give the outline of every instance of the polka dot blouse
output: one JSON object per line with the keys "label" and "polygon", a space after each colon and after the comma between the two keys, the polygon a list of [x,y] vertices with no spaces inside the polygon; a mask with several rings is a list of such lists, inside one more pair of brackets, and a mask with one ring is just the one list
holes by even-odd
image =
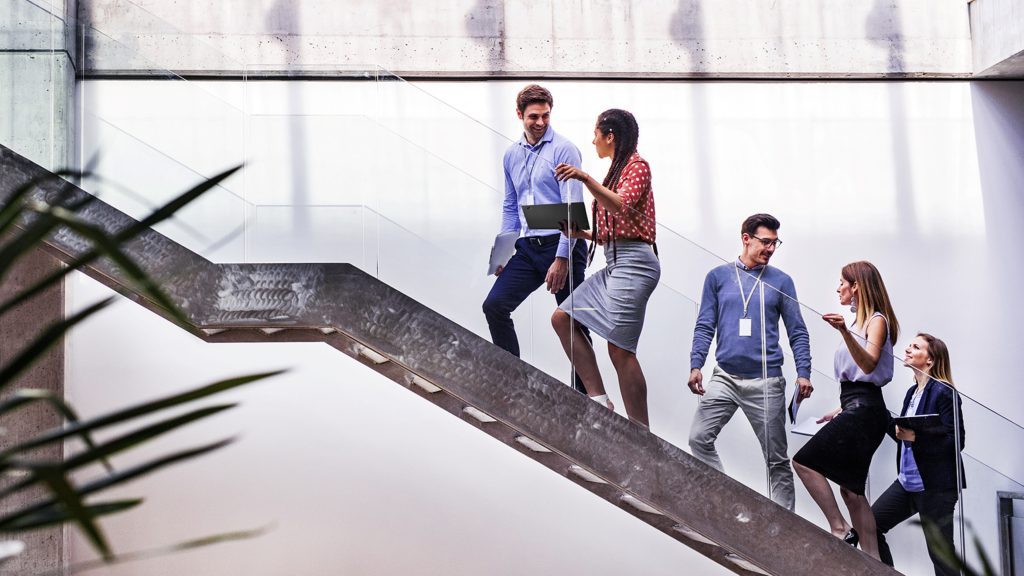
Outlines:
{"label": "polka dot blouse", "polygon": [[603,244],[610,241],[623,239],[638,240],[653,244],[656,237],[655,207],[651,183],[651,175],[649,164],[638,153],[634,153],[623,170],[615,190],[623,200],[623,205],[618,214],[613,214],[595,202],[596,206],[595,214],[597,237],[598,243]]}

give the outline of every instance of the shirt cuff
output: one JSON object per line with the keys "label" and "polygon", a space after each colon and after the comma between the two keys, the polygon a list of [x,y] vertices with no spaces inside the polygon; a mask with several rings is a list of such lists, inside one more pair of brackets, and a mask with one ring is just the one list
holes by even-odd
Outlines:
{"label": "shirt cuff", "polygon": [[559,242],[556,252],[556,257],[564,258],[568,259],[571,249],[570,243],[570,239],[563,235]]}

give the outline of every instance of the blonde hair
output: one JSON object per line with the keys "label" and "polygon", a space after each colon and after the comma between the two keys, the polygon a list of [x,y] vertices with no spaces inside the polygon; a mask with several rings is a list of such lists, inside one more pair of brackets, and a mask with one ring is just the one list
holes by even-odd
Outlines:
{"label": "blonde hair", "polygon": [[883,315],[887,321],[890,343],[895,345],[899,332],[899,326],[883,281],[879,272],[874,265],[866,261],[857,261],[846,265],[842,268],[841,275],[849,284],[857,284],[859,288],[856,293],[856,325],[862,329],[870,318],[877,312]]}
{"label": "blonde hair", "polygon": [[928,373],[930,377],[948,384],[954,386],[951,370],[951,366],[948,348],[942,340],[929,334],[921,332],[916,335],[925,340],[928,346],[927,352],[929,357],[934,362]]}

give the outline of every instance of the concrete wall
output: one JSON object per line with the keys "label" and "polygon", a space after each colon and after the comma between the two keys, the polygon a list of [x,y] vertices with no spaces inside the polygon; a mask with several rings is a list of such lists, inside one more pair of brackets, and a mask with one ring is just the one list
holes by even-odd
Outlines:
{"label": "concrete wall", "polygon": [[148,65],[131,60],[119,46],[102,46],[88,54],[87,70],[100,73],[145,71],[152,66],[181,72],[238,74],[242,67],[253,73],[286,70],[302,73],[335,74],[339,69],[381,66],[405,76],[692,77],[814,77],[963,76],[972,73],[968,16],[965,0],[874,0],[867,2],[800,0],[753,2],[745,0],[641,0],[623,1],[444,0],[439,2],[352,0],[260,0],[243,3],[149,0],[99,0],[83,4],[83,21],[141,55]]}
{"label": "concrete wall", "polygon": [[72,165],[76,158],[75,140],[68,128],[75,123],[74,93],[75,89],[75,20],[64,15],[77,13],[77,0],[38,5],[21,0],[3,0],[0,14],[0,93],[0,140],[20,153],[45,166],[62,168]]}
{"label": "concrete wall", "polygon": [[[61,0],[37,4],[18,0],[0,0],[0,141],[36,162],[53,170],[74,166],[76,161],[74,128],[75,122],[75,28],[76,0]],[[0,323],[0,361],[8,362],[40,333],[42,328],[62,318],[64,299],[63,282],[53,289],[4,315]],[[68,561],[64,530],[59,527],[16,535],[3,535],[25,541],[26,551],[0,569],[2,575],[51,572],[59,569]],[[17,388],[34,388],[64,394],[64,348],[59,344],[42,357],[4,392],[8,393]],[[60,426],[64,420],[53,410],[40,405],[4,417],[4,445],[30,438],[44,430]],[[28,255],[6,274],[0,287],[0,298],[5,300],[57,269],[59,262],[40,252]],[[48,495],[43,491],[36,490],[4,500],[12,508],[28,505]],[[39,450],[32,456],[45,459],[61,459],[64,446],[54,445]]]}
{"label": "concrete wall", "polygon": [[[0,359],[5,365],[40,335],[45,323],[59,319],[63,310],[65,295],[62,283],[4,315],[0,321]],[[25,543],[26,549],[22,554],[0,567],[0,576],[10,576],[51,572],[60,569],[67,561],[67,552],[64,530],[59,527],[24,533],[1,535],[0,540],[15,539]],[[43,355],[5,390],[5,395],[19,388],[29,388],[48,391],[62,396],[64,390],[65,350],[59,342],[55,347]],[[51,407],[40,404],[27,407],[4,417],[3,447],[28,440],[47,430],[60,426],[63,420]],[[7,300],[59,268],[61,264],[53,258],[41,252],[34,252],[23,259],[6,274],[0,287],[0,299]],[[5,498],[5,513],[31,505],[50,497],[48,490],[36,488]],[[37,460],[58,461],[63,455],[63,446],[58,443],[38,448],[27,456]],[[0,483],[4,488],[13,481],[14,476],[5,476]]]}
{"label": "concrete wall", "polygon": [[[795,277],[812,334],[817,392],[804,413],[825,412],[838,401],[830,360],[839,338],[817,315],[838,309],[833,292],[841,264],[865,257],[881,267],[904,329],[897,352],[921,329],[948,341],[960,390],[1020,422],[1024,397],[1005,377],[1017,371],[1011,345],[1024,318],[1013,305],[1015,231],[1020,229],[1024,110],[1021,83],[562,82],[547,82],[555,95],[554,126],[581,146],[585,168],[598,175],[606,169],[588,144],[597,112],[613,105],[633,110],[641,124],[641,150],[653,167],[664,281],[651,301],[639,355],[649,380],[652,431],[684,447],[696,401],[682,382],[702,276],[718,259],[736,255],[738,223],[752,211],[770,211],[782,219],[785,243],[774,262]],[[694,561],[653,532],[637,531],[547,481],[466,430],[449,429],[444,418],[351,363],[297,347],[204,347],[127,304],[110,320],[74,337],[72,361],[73,392],[78,402],[97,411],[131,395],[155,394],[189,381],[286,362],[300,373],[243,399],[257,408],[208,433],[248,432],[236,456],[143,485],[137,493],[168,494],[172,485],[215,486],[167,497],[152,512],[111,525],[128,547],[185,536],[187,525],[223,529],[273,516],[283,529],[268,540],[211,553],[210,574],[245,559],[267,572],[308,559],[356,573],[398,574],[411,568],[388,555],[395,542],[418,542],[429,532],[431,545],[414,552],[419,573],[537,573],[661,573]],[[481,335],[488,334],[479,306],[493,280],[482,274],[499,215],[501,151],[520,133],[512,103],[522,82],[220,82],[88,81],[87,113],[101,119],[86,134],[88,146],[110,151],[99,171],[162,199],[187,178],[178,170],[192,166],[192,179],[236,161],[240,147],[249,163],[244,176],[164,232],[221,261],[351,261]],[[569,368],[547,323],[554,301],[538,292],[515,315],[525,359],[561,378]],[[1001,470],[1020,470],[1024,460],[999,448],[1023,432],[968,401],[968,451]],[[995,541],[993,490],[1024,488],[999,477],[974,460],[969,462],[964,511],[987,543]],[[741,416],[719,438],[728,472],[763,491],[764,475],[755,441]],[[891,537],[901,572],[930,573],[919,530],[909,525]],[[887,442],[876,456],[871,478],[875,497],[894,477],[892,445]],[[901,369],[886,393],[891,407],[899,402],[911,376]],[[307,542],[312,527],[359,542],[359,550],[338,546],[327,535]],[[169,527],[157,524],[194,497],[203,503]],[[288,456],[289,467],[263,474],[261,455]],[[801,490],[797,509],[816,522],[824,522]],[[142,212],[138,200],[115,192],[105,198]],[[618,564],[610,565],[591,551],[615,547]],[[616,401],[611,368],[602,350],[598,355]],[[148,175],[170,174],[167,186]],[[304,485],[301,496],[280,487]],[[85,282],[77,294],[98,293]],[[531,552],[508,551],[510,541]],[[244,499],[230,493],[245,484]]]}
{"label": "concrete wall", "polygon": [[970,4],[970,19],[972,43],[973,68],[976,75],[987,77],[1011,76],[1019,78],[1024,76],[1024,5],[1015,0],[973,0]]}

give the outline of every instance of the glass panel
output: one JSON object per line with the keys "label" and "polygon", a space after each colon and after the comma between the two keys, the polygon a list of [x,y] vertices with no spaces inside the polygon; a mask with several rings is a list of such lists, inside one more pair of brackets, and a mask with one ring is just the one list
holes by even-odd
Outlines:
{"label": "glass panel", "polygon": [[[965,550],[968,563],[975,567],[982,566],[973,539],[977,538],[992,561],[998,564],[1001,552],[1000,547],[998,510],[996,504],[998,491],[1005,491],[1021,493],[1024,489],[1024,475],[1017,442],[1024,441],[1024,430],[965,395],[966,390],[960,394],[963,401],[963,424],[966,436],[963,461],[966,484],[963,490],[958,510],[963,519],[963,526],[958,525],[955,540],[958,550]],[[959,379],[958,383],[966,389],[970,381]]]}
{"label": "glass panel", "polygon": [[[85,58],[102,60],[106,67],[119,63],[130,69],[136,66],[149,72],[144,80],[93,79],[81,82],[80,163],[97,176],[85,180],[81,186],[137,219],[198,183],[244,161],[241,87],[188,81],[142,57],[139,53],[98,29],[83,29]],[[205,257],[220,261],[242,261],[245,257],[244,225],[253,210],[242,194],[243,179],[236,174],[178,213],[175,218],[158,226],[158,230]]]}
{"label": "glass panel", "polygon": [[248,232],[246,236],[246,253],[250,262],[342,262],[354,264],[365,270],[376,269],[376,255],[365,250],[364,238],[378,235],[378,223],[375,215],[367,213],[362,206],[319,206],[312,210],[299,206],[256,205],[252,209],[252,216],[248,221]]}

